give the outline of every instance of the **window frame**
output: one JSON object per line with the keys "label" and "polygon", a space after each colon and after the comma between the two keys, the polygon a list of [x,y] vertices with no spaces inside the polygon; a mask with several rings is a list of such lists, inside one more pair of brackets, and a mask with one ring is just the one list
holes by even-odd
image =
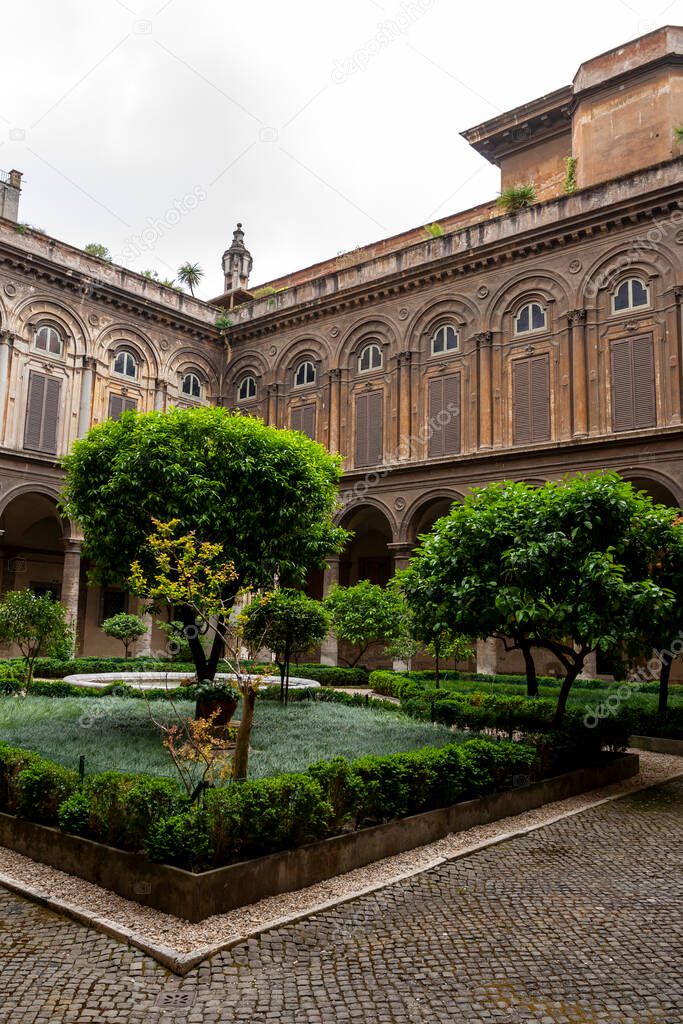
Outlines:
{"label": "window frame", "polygon": [[[314,361],[308,358],[304,358],[295,365],[293,375],[293,387],[298,389],[313,386],[317,380],[317,370]],[[301,381],[297,379],[300,373],[305,368],[309,368],[312,374],[312,378]],[[306,377],[308,377],[308,370],[306,370]]]}
{"label": "window frame", "polygon": [[[368,341],[362,345],[358,351],[357,360],[357,373],[364,375],[382,370],[384,366],[384,355],[382,346],[379,341]],[[379,365],[373,366],[371,360],[368,368],[363,368],[361,364],[365,353],[371,350],[376,350],[379,354]]]}
{"label": "window frame", "polygon": [[[41,354],[41,356],[49,356],[55,358],[63,358],[65,349],[65,338],[63,332],[54,322],[42,321],[37,324],[35,328],[33,344],[33,349]],[[53,352],[49,347],[41,348],[38,344],[38,336],[41,330],[51,331],[55,333],[59,342],[59,352]]]}
{"label": "window frame", "polygon": [[[610,296],[610,314],[613,316],[619,316],[637,313],[641,311],[652,309],[650,284],[642,278],[636,276],[632,276],[621,279],[613,289]],[[647,300],[644,304],[632,305],[633,291],[633,283],[634,281],[641,285],[645,291]],[[629,304],[624,309],[616,309],[615,305],[617,294],[624,285],[626,283],[629,300]]]}
{"label": "window frame", "polygon": [[[132,349],[124,345],[122,345],[114,351],[112,366],[112,372],[118,377],[127,381],[132,381],[139,382],[141,365],[141,360],[138,354]],[[135,375],[128,374],[126,371],[117,370],[116,363],[120,356],[124,356],[133,361],[135,368]]]}
{"label": "window frame", "polygon": [[[460,332],[454,321],[447,320],[437,324],[431,331],[430,336],[430,357],[442,357],[454,354],[460,351]],[[441,332],[446,332],[450,329],[455,333],[455,345],[450,348],[446,347],[446,340],[444,336],[444,348],[439,351],[435,351],[435,344],[437,335]]]}
{"label": "window frame", "polygon": [[[203,396],[203,386],[200,374],[196,370],[190,369],[182,373],[180,388],[180,392],[183,398],[193,401],[201,401]],[[196,381],[198,391],[195,395],[193,391],[185,391],[185,381],[191,377]]]}
{"label": "window frame", "polygon": [[[541,300],[537,299],[528,299],[519,305],[513,315],[513,333],[515,337],[526,337],[531,334],[539,334],[549,330],[549,321],[548,308]],[[530,325],[528,329],[519,331],[518,326],[518,321],[522,313],[527,307],[530,311],[529,320]],[[539,327],[533,327],[533,306],[538,306],[542,311],[544,320],[543,325]]]}
{"label": "window frame", "polygon": [[[238,403],[244,403],[255,400],[257,398],[258,388],[256,377],[253,373],[246,373],[238,380],[236,387]],[[243,387],[249,380],[253,386],[253,393],[242,396],[241,392]]]}

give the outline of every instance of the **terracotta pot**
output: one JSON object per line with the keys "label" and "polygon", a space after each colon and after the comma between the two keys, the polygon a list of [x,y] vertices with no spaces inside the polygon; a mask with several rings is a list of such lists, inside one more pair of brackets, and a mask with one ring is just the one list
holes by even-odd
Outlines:
{"label": "terracotta pot", "polygon": [[203,697],[199,697],[196,702],[196,718],[208,719],[216,710],[218,713],[212,722],[216,726],[224,727],[229,724],[234,714],[238,704],[237,700],[231,697],[219,696]]}

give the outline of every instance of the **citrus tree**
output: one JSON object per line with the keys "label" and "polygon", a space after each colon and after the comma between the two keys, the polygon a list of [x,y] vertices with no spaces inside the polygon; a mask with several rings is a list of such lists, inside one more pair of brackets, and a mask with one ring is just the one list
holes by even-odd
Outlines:
{"label": "citrus tree", "polygon": [[137,639],[145,634],[146,627],[143,621],[137,616],[129,613],[121,612],[106,619],[102,624],[101,629],[106,635],[119,640],[124,644],[125,659],[128,659],[130,645]]}
{"label": "citrus tree", "polygon": [[17,645],[26,664],[26,681],[29,686],[33,679],[35,660],[41,656],[68,658],[72,655],[74,640],[73,632],[67,621],[64,606],[49,593],[39,596],[29,589],[8,592],[0,604],[0,643]]}
{"label": "citrus tree", "polygon": [[[83,439],[76,441],[65,461],[64,513],[79,522],[84,536],[84,553],[92,562],[91,577],[97,582],[126,586],[134,561],[138,563],[140,576],[151,586],[156,566],[148,540],[154,521],[178,520],[184,533],[194,533],[198,542],[221,544],[222,556],[235,570],[220,592],[224,610],[230,608],[239,589],[271,589],[276,578],[284,585],[303,583],[310,567],[324,568],[326,556],[341,549],[348,534],[334,525],[341,460],[301,433],[265,426],[262,421],[218,408],[193,408],[143,414],[128,411],[117,421],[109,420],[91,429]],[[206,652],[196,629],[196,617],[190,605],[179,600],[174,613],[187,630],[187,638],[199,680],[213,679],[225,644],[219,630]]]}
{"label": "citrus tree", "polygon": [[401,596],[394,588],[383,588],[367,580],[363,580],[350,587],[334,586],[325,599],[324,606],[330,616],[332,632],[338,640],[346,641],[356,648],[355,657],[349,662],[352,666],[358,664],[372,645],[377,643],[390,644],[401,633],[401,624],[405,611]]}

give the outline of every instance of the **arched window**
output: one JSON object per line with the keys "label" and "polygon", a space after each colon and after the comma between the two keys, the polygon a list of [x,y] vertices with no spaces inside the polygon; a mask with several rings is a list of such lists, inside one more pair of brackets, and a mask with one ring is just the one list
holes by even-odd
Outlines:
{"label": "arched window", "polygon": [[358,372],[366,372],[381,368],[383,360],[381,346],[376,343],[371,343],[364,346],[361,350],[358,359]]}
{"label": "arched window", "polygon": [[190,397],[199,399],[201,396],[201,383],[197,373],[190,371],[184,375],[182,379],[181,390],[183,394]]}
{"label": "arched window", "polygon": [[431,342],[431,353],[435,355],[458,350],[459,343],[459,336],[456,327],[450,323],[439,325],[432,335]]}
{"label": "arched window", "polygon": [[62,335],[56,327],[48,324],[43,324],[38,327],[35,337],[35,347],[41,351],[56,355],[62,355],[63,342]]}
{"label": "arched window", "polygon": [[139,365],[137,357],[128,349],[120,349],[115,355],[113,367],[114,372],[121,375],[135,380],[138,376]]}
{"label": "arched window", "polygon": [[238,387],[238,400],[242,402],[256,398],[257,388],[255,377],[251,375],[247,375],[240,380]]}
{"label": "arched window", "polygon": [[630,278],[623,281],[612,294],[612,311],[616,313],[637,308],[650,306],[648,286],[641,279],[635,278]]}
{"label": "arched window", "polygon": [[515,318],[515,334],[519,335],[536,331],[544,330],[547,325],[546,309],[538,302],[526,302],[519,310]]}
{"label": "arched window", "polygon": [[294,383],[297,387],[313,384],[316,379],[316,371],[313,363],[309,360],[305,360],[300,363],[295,370]]}

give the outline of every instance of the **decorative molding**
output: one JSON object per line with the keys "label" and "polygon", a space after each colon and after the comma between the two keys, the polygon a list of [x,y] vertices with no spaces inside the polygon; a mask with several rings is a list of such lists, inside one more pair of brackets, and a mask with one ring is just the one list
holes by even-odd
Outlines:
{"label": "decorative molding", "polygon": [[569,325],[571,326],[584,323],[586,321],[587,313],[586,309],[582,308],[569,310],[566,315]]}
{"label": "decorative molding", "polygon": [[481,332],[472,336],[472,340],[477,348],[491,347],[493,338],[493,331],[487,331]]}
{"label": "decorative molding", "polygon": [[579,259],[574,259],[568,264],[568,269],[571,274],[578,274],[582,270],[583,266]]}
{"label": "decorative molding", "polygon": [[407,307],[401,307],[398,311],[398,319],[402,321],[406,320],[409,315],[409,311]]}
{"label": "decorative molding", "polygon": [[4,291],[6,295],[10,297],[14,297],[17,293],[17,288],[14,282],[7,282],[4,287]]}
{"label": "decorative molding", "polygon": [[478,298],[483,299],[487,298],[490,292],[489,289],[486,285],[482,285],[477,289],[476,294]]}

